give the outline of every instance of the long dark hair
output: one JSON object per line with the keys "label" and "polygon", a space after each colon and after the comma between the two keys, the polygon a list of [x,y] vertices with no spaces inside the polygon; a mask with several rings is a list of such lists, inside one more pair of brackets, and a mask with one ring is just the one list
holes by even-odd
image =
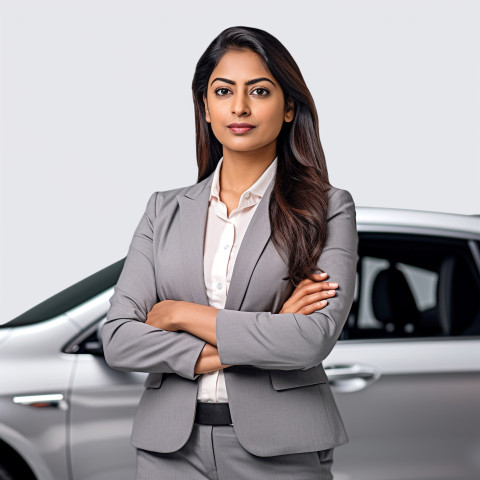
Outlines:
{"label": "long dark hair", "polygon": [[272,234],[271,239],[276,249],[287,263],[290,281],[295,286],[303,279],[319,270],[317,263],[326,240],[329,179],[324,154],[319,137],[318,118],[313,98],[294,59],[280,41],[267,32],[253,27],[238,26],[225,29],[213,40],[198,61],[192,83],[195,118],[198,173],[197,184],[213,172],[223,154],[222,146],[214,135],[210,125],[206,120],[203,95],[207,96],[208,80],[212,72],[224,54],[231,49],[248,49],[258,54],[269,72],[279,81],[286,101],[290,98],[294,101],[294,121],[284,123],[277,139],[277,169],[269,205],[269,217]]}

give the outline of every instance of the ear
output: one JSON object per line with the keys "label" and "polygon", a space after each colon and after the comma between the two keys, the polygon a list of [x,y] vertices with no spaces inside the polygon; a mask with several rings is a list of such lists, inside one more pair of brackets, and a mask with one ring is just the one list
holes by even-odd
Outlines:
{"label": "ear", "polygon": [[211,122],[210,115],[208,109],[208,105],[207,100],[205,96],[206,95],[203,95],[203,99],[205,107],[205,116],[207,123],[209,123]]}
{"label": "ear", "polygon": [[292,98],[290,97],[289,96],[285,107],[284,121],[286,122],[290,122],[293,120],[294,116],[294,103]]}

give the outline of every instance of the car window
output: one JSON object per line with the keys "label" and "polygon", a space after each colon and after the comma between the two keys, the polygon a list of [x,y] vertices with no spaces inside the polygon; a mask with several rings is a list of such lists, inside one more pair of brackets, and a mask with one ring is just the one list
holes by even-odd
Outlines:
{"label": "car window", "polygon": [[340,340],[355,339],[449,337],[480,336],[480,276],[468,242],[460,239],[422,235],[359,233],[359,256],[356,291],[351,311]]}

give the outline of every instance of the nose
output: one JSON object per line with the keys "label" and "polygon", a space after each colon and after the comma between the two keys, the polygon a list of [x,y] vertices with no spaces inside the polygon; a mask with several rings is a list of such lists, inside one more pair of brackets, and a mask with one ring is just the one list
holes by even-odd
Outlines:
{"label": "nose", "polygon": [[250,109],[248,99],[248,94],[243,92],[239,92],[232,97],[232,113],[237,116],[250,115]]}

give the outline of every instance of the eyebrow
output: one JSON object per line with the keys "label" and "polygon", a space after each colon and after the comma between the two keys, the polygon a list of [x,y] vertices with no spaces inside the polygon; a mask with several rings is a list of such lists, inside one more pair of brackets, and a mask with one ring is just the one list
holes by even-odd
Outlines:
{"label": "eyebrow", "polygon": [[[258,78],[252,79],[244,83],[248,86],[261,81],[267,81],[271,83],[271,84],[275,86],[274,82],[269,79],[269,78],[264,77],[260,77]],[[235,85],[235,82],[229,79],[224,78],[220,77],[217,77],[212,81],[210,87],[216,81],[222,81],[229,84],[234,85]]]}

